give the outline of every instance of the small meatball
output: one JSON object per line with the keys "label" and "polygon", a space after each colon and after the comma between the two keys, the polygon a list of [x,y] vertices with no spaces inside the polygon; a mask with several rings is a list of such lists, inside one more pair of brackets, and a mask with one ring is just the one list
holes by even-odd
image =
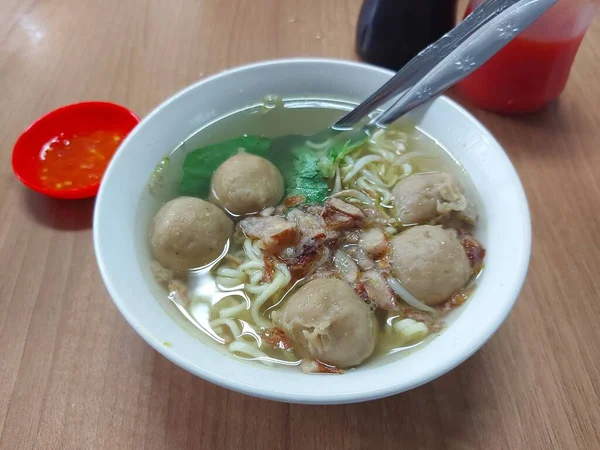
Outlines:
{"label": "small meatball", "polygon": [[455,177],[447,173],[441,172],[430,172],[432,173],[416,174],[400,180],[392,190],[396,205],[398,217],[403,224],[419,224],[426,223],[436,218],[449,216],[454,211],[466,211],[468,204]]}
{"label": "small meatball", "polygon": [[240,153],[226,160],[214,173],[211,184],[211,200],[233,214],[240,215],[258,212],[265,208],[278,205],[284,195],[284,180],[278,169],[269,161],[261,157],[246,153]]}
{"label": "small meatball", "polygon": [[190,197],[180,197],[168,202],[160,208],[153,220],[150,232],[150,244],[153,255],[162,266],[168,269],[180,271],[203,266],[215,260],[222,252],[233,230],[233,223],[224,212],[214,205],[201,199]]}
{"label": "small meatball", "polygon": [[469,259],[455,231],[437,226],[423,225],[411,228],[392,239],[392,273],[412,295],[422,302],[428,305],[436,305],[448,299],[459,289],[464,287],[471,275],[471,268]]}
{"label": "small meatball", "polygon": [[280,310],[273,313],[273,319],[294,342],[294,349],[301,357],[316,360],[342,368],[352,367],[361,363],[371,355],[375,347],[377,326],[375,320],[368,307],[345,281],[329,278],[310,281],[289,298]]}

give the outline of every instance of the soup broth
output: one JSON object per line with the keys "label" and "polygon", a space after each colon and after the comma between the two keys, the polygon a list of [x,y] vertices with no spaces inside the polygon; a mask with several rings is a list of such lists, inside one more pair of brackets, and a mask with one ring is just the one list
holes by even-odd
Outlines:
{"label": "soup broth", "polygon": [[[476,211],[482,208],[465,170],[439,144],[408,121],[402,121],[385,130],[378,131],[359,144],[347,143],[333,151],[334,142],[306,142],[301,152],[288,148],[268,157],[283,174],[285,193],[279,201],[259,210],[240,214],[226,207],[227,198],[217,198],[213,179],[208,196],[202,189],[216,172],[194,187],[198,193],[186,192],[190,153],[243,136],[256,138],[257,147],[277,137],[293,134],[310,135],[332,124],[355,105],[336,101],[269,99],[211,123],[186,139],[159,164],[149,183],[149,191],[162,205],[182,195],[197,196],[218,205],[235,226],[218,259],[186,271],[152,261],[154,277],[166,288],[163,295],[182,305],[186,315],[207,336],[239,358],[259,361],[265,364],[301,365],[305,372],[339,373],[366,361],[372,361],[422,345],[443,330],[445,314],[467,301],[482,266],[485,252],[473,235],[478,226]],[[351,359],[327,357],[335,346],[344,347],[333,329],[345,320],[337,313],[345,308],[325,286],[344,286],[350,287],[362,304],[352,303],[358,315],[370,315],[361,323],[368,328],[366,340],[373,340],[358,364]],[[418,273],[408,255],[419,245],[420,231],[428,239],[441,236],[430,249],[418,250],[415,257],[446,250],[446,240],[458,243],[460,263],[469,262],[468,273],[447,295],[440,292],[447,288],[436,273],[423,275],[434,280],[413,282]],[[305,305],[319,296],[317,310],[333,296],[335,306],[326,311],[333,316],[313,342],[308,336],[320,330],[306,311],[298,313],[305,322],[296,335],[296,318],[286,322],[293,304]],[[281,247],[270,247],[264,230],[273,225],[293,228],[294,238]],[[315,168],[308,182],[300,181],[306,172],[287,177],[286,172],[315,157]],[[417,217],[410,208],[425,202],[434,201],[435,217]],[[155,240],[157,219],[150,223],[151,251],[159,259]],[[254,190],[270,181],[259,177],[250,183]],[[418,200],[404,196],[401,189],[414,189]],[[323,237],[308,236],[316,223]],[[408,185],[427,180],[421,192]],[[432,267],[437,267],[450,257],[442,254]],[[309,286],[323,286],[308,295]],[[352,325],[351,335],[363,325]],[[425,293],[425,299],[419,299],[416,291]],[[241,146],[236,155],[248,150]]]}

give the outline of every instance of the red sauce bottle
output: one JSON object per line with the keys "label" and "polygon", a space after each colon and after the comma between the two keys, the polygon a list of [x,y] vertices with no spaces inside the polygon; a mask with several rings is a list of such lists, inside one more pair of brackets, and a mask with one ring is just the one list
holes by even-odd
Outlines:
{"label": "red sauce bottle", "polygon": [[[480,108],[501,113],[528,113],[541,109],[560,96],[565,88],[573,62],[585,33],[597,9],[597,0],[560,0],[557,4],[479,69],[457,85],[455,89],[466,100]],[[466,15],[481,4],[484,0],[471,0]]]}
{"label": "red sauce bottle", "polygon": [[386,67],[397,71],[424,48],[439,38],[453,28],[456,18],[456,8],[457,0],[364,0],[358,20],[356,38],[356,49],[360,58],[369,63]]}

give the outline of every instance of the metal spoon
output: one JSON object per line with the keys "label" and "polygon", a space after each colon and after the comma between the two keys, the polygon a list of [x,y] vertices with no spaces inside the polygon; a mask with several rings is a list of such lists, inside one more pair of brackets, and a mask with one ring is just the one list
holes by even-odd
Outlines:
{"label": "metal spoon", "polygon": [[[273,148],[275,152],[303,144],[307,140],[318,142],[334,138],[340,141],[362,141],[375,130],[387,126],[411,110],[436,97],[470,74],[482,65],[555,4],[559,0],[488,0],[479,7],[451,31],[422,51],[392,78],[371,96],[328,129],[311,136],[288,135],[273,140]],[[396,103],[364,126],[353,129],[365,116],[379,106],[393,99],[400,94]]]}
{"label": "metal spoon", "polygon": [[478,7],[461,22],[446,34],[420,52],[403,67],[385,84],[353,110],[335,123],[334,128],[352,128],[369,113],[384,104],[393,97],[405,92],[417,83],[425,74],[431,70],[483,25],[520,0],[487,0]]}

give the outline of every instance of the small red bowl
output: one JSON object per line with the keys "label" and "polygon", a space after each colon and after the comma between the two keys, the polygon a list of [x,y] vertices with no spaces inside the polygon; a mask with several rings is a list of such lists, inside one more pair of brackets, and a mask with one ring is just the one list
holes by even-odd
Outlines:
{"label": "small red bowl", "polygon": [[115,131],[125,137],[139,123],[139,119],[133,112],[122,106],[107,102],[94,101],[72,104],[57,109],[45,115],[29,126],[17,140],[13,149],[12,160],[13,171],[18,179],[26,186],[37,192],[56,198],[67,199],[80,199],[96,196],[101,182],[81,188],[65,189],[52,189],[42,184],[39,172],[39,159],[43,146],[61,133],[67,134],[87,134],[96,131]]}

